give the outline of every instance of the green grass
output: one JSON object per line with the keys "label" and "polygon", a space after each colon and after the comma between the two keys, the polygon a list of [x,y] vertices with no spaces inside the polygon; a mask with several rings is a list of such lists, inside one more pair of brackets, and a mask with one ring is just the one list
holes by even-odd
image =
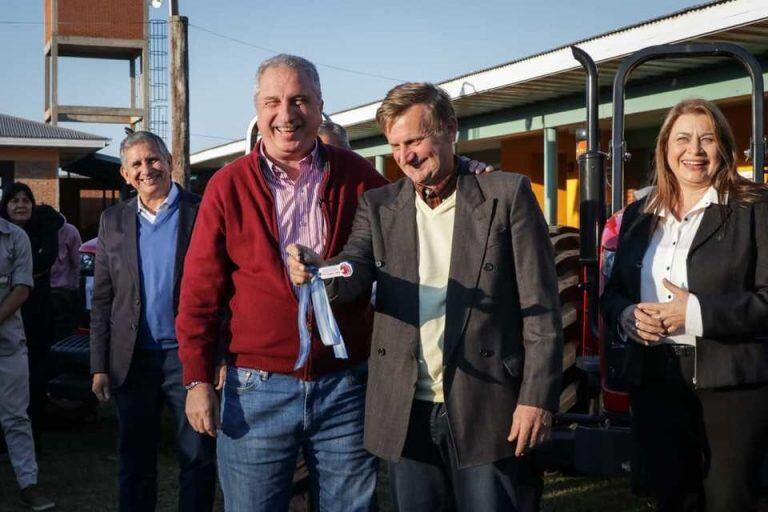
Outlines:
{"label": "green grass", "polygon": [[[56,500],[59,512],[108,512],[116,510],[117,490],[116,421],[113,408],[108,406],[101,410],[98,418],[92,418],[88,421],[71,419],[58,421],[54,429],[44,435],[44,452],[39,461],[41,486]],[[555,474],[546,477],[542,511],[547,512],[613,512],[638,512],[652,510],[644,500],[631,496],[626,478],[610,479],[566,476]],[[159,455],[159,482],[158,511],[176,511],[177,471],[170,441],[171,429],[167,428],[164,443]],[[19,503],[17,485],[9,462],[0,462],[0,512],[24,512],[29,510]],[[381,512],[388,512],[392,510],[386,489],[386,475],[382,475],[379,492]],[[217,511],[223,510],[219,496],[217,503]]]}
{"label": "green grass", "polygon": [[546,476],[542,508],[543,512],[641,512],[654,510],[647,500],[636,497],[629,492],[629,478],[602,478],[565,476],[558,474]]}

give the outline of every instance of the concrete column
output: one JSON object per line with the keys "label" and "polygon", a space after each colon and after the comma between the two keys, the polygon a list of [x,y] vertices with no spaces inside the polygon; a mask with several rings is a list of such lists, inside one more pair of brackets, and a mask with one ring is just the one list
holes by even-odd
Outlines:
{"label": "concrete column", "polygon": [[382,155],[376,155],[375,158],[375,167],[376,169],[380,174],[385,175],[385,157]]}
{"label": "concrete column", "polygon": [[557,158],[557,132],[556,128],[544,128],[543,132],[544,138],[544,188],[545,204],[544,213],[546,221],[551,225],[557,224],[557,206],[558,178],[557,171],[558,167]]}

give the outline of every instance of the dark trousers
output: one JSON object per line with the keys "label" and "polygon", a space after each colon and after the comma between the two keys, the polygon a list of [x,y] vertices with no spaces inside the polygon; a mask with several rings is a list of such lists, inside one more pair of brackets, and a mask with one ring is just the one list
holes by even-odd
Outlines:
{"label": "dark trousers", "polygon": [[694,355],[678,356],[668,347],[661,346],[645,351],[643,384],[632,389],[631,396],[633,419],[634,453],[632,463],[633,488],[638,493],[657,497],[660,511],[695,511],[700,512],[757,511],[759,494],[759,472],[768,444],[768,384],[713,390],[696,390],[693,385]]}
{"label": "dark trousers", "polygon": [[403,512],[444,511],[492,512],[497,511],[537,511],[539,507],[543,483],[541,477],[532,467],[528,458],[510,458],[487,464],[458,469],[455,447],[451,437],[444,404],[414,400],[412,408],[407,436],[402,456],[399,461],[389,463],[390,486],[395,510]]}
{"label": "dark trousers", "polygon": [[53,321],[54,341],[59,341],[73,334],[77,326],[79,302],[79,291],[76,289],[60,288],[52,288],[50,297]]}
{"label": "dark trousers", "polygon": [[163,405],[167,404],[172,414],[177,458],[180,470],[179,479],[179,510],[183,512],[200,511],[210,512],[213,507],[216,480],[215,457],[215,439],[194,432],[188,422],[185,413],[186,391],[182,384],[182,369],[176,350],[158,351],[145,351],[136,349],[126,381],[113,392],[116,400],[119,422],[119,451],[120,459],[119,482],[119,507],[121,512],[151,512],[155,510],[157,498],[157,456],[160,440],[161,414]]}
{"label": "dark trousers", "polygon": [[43,453],[42,440],[42,433],[46,427],[47,417],[46,413],[47,397],[47,383],[49,376],[48,362],[50,351],[50,347],[46,344],[29,344],[28,349],[29,379],[30,395],[28,410],[28,414],[31,422],[36,451],[38,456]]}

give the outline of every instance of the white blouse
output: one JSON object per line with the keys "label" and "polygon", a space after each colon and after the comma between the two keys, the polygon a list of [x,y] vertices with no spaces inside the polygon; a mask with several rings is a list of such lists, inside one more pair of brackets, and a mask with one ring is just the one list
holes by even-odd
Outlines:
{"label": "white blouse", "polygon": [[[686,215],[678,221],[672,213],[663,210],[658,213],[660,219],[643,258],[641,272],[641,302],[671,302],[673,294],[663,286],[664,277],[677,286],[688,290],[687,256],[706,209],[712,204],[719,204],[717,191],[711,186],[704,195]],[[685,326],[670,336],[663,338],[661,342],[692,345],[696,346],[696,336],[703,336],[703,325],[699,301],[695,295],[689,294],[686,311]]]}

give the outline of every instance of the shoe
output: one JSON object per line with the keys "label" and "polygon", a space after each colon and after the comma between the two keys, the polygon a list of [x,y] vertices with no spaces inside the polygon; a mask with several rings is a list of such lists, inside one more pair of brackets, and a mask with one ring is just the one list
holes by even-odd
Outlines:
{"label": "shoe", "polygon": [[26,505],[30,507],[33,511],[38,512],[49,510],[55,508],[55,502],[43,494],[38,485],[34,484],[28,486],[21,490],[20,495],[21,501]]}

